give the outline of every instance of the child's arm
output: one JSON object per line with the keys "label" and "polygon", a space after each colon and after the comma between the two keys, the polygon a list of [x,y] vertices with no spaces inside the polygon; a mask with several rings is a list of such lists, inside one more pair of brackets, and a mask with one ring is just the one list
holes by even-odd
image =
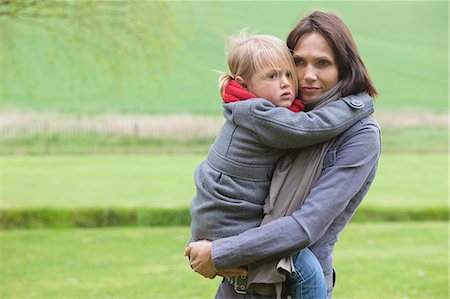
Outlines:
{"label": "child's arm", "polygon": [[260,137],[262,143],[277,148],[298,148],[320,143],[335,137],[349,128],[358,121],[368,116],[374,112],[373,99],[365,93],[361,93],[357,95],[351,95],[331,103],[319,109],[306,112],[299,112],[295,113],[285,108],[276,107],[268,101],[263,99],[255,99],[240,102],[234,108],[232,121],[236,124],[253,131]]}
{"label": "child's arm", "polygon": [[[218,270],[254,263],[266,262],[280,257],[289,256],[302,249],[316,243],[325,234],[330,233],[335,236],[343,230],[373,182],[381,150],[381,143],[379,127],[373,120],[365,120],[347,132],[344,141],[338,146],[334,163],[323,170],[320,177],[311,190],[302,207],[290,216],[282,217],[269,223],[247,231],[236,236],[220,239],[213,242],[212,258]],[[329,240],[328,245],[332,245],[337,239]],[[334,226],[329,232],[330,225]]]}

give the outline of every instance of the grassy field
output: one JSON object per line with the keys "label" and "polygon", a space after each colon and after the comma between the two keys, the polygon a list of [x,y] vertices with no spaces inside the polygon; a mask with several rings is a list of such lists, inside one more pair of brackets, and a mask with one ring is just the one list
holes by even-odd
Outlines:
{"label": "grassy field", "polygon": [[[160,155],[148,156],[122,155],[94,156],[4,156],[0,158],[1,166],[4,171],[1,173],[3,186],[1,194],[1,207],[116,207],[187,207],[194,193],[193,173],[197,164],[203,159],[204,155]],[[384,154],[381,158],[377,177],[363,204],[372,205],[410,207],[447,206],[448,191],[447,170],[448,154]]]}
{"label": "grassy field", "polygon": [[[219,280],[208,280],[194,274],[190,269],[182,252],[189,235],[188,228],[139,228],[141,229],[31,230],[0,231],[0,256],[2,266],[0,270],[0,297],[4,299],[91,299],[186,298],[212,298]],[[351,224],[342,235],[336,251],[335,264],[338,275],[335,297],[350,299],[381,298],[385,299],[408,298],[448,298],[447,271],[447,224],[440,222],[425,223]]]}
{"label": "grassy field", "polygon": [[[76,133],[71,131],[51,132],[27,133],[17,134],[13,137],[0,136],[0,155],[37,155],[42,154],[46,155],[53,154],[118,154],[122,153],[137,154],[198,154],[205,155],[213,142],[216,132],[207,127],[202,131],[196,128],[185,127],[185,131],[180,123],[177,135],[194,135],[194,137],[188,138],[177,136],[173,133],[167,133],[165,137],[141,137],[130,134],[126,135],[119,132],[106,134],[96,133],[91,133],[87,130]],[[444,127],[433,126],[413,127],[398,127],[388,126],[382,128],[383,153],[448,153],[448,129]],[[31,125],[27,129],[34,130],[35,126]],[[203,124],[208,127],[208,122]]]}
{"label": "grassy field", "polygon": [[[12,29],[12,42],[0,43],[0,113],[4,116],[14,115],[24,125],[34,113],[41,117],[53,112],[63,128],[71,120],[82,129],[87,117],[99,117],[99,127],[109,129],[103,117],[111,114],[126,117],[153,114],[221,116],[215,70],[225,70],[224,38],[245,27],[284,38],[301,17],[315,9],[338,12],[349,25],[365,62],[381,95],[376,104],[377,112],[389,112],[396,125],[383,127],[383,151],[377,177],[362,205],[395,211],[412,209],[421,210],[439,208],[442,213],[448,206],[448,126],[441,121],[448,113],[448,1],[260,1],[168,1],[181,34],[177,38],[179,45],[165,52],[167,64],[156,70],[147,68],[148,64],[164,59],[134,55],[116,63],[130,65],[125,71],[99,63],[99,57],[111,57],[109,63],[114,66],[116,60],[103,50],[109,46],[96,40],[84,44],[60,38],[58,30],[50,34],[41,28],[17,22],[10,28],[0,16],[0,38],[6,29]],[[177,208],[183,212],[194,194],[193,173],[213,140],[210,134],[191,139],[168,134],[154,138],[140,138],[131,124],[131,135],[96,133],[90,129],[55,133],[49,129],[53,119],[41,121],[42,129],[10,138],[0,135],[0,209],[23,209],[25,216],[32,207],[45,218],[52,212],[64,214],[82,208]],[[81,299],[212,298],[219,280],[204,279],[192,273],[182,252],[189,237],[189,227],[141,227],[137,228],[0,230],[0,299]],[[395,299],[448,298],[448,222],[405,222],[363,223],[352,221],[343,233],[336,249],[335,262],[339,277],[334,297],[349,299]],[[410,126],[406,116],[410,111],[420,123]],[[131,47],[136,47],[135,40],[122,40]],[[0,129],[3,134],[9,124],[3,120]],[[101,209],[98,216],[107,219],[110,215]],[[77,30],[66,24],[64,31]],[[142,210],[141,225],[147,223]],[[31,129],[41,128],[32,121]],[[184,123],[173,121],[178,126],[187,127]]]}
{"label": "grassy field", "polygon": [[[165,72],[147,69],[142,56],[127,57],[127,64],[131,66],[126,73],[114,72],[97,63],[96,58],[107,55],[103,49],[108,46],[91,41],[92,45],[64,43],[64,39],[58,39],[58,31],[49,34],[40,27],[27,25],[19,22],[13,24],[13,43],[2,43],[3,49],[15,48],[3,57],[0,78],[0,109],[36,110],[41,111],[61,111],[77,113],[115,112],[136,113],[219,113],[220,109],[216,86],[217,77],[213,70],[226,70],[223,46],[225,37],[245,27],[264,33],[274,34],[284,39],[301,17],[315,9],[337,12],[345,19],[354,35],[364,59],[381,94],[379,109],[402,109],[406,107],[443,112],[447,111],[447,39],[448,1],[328,1],[324,2],[302,1],[277,2],[265,1],[256,4],[250,1],[170,1],[178,27],[185,28],[181,35],[176,37],[180,45],[166,52],[167,60],[171,62],[171,68]],[[125,40],[131,47],[137,41]],[[77,30],[65,25],[64,30]],[[160,59],[149,57],[153,62]],[[114,66],[114,56],[111,62]]]}

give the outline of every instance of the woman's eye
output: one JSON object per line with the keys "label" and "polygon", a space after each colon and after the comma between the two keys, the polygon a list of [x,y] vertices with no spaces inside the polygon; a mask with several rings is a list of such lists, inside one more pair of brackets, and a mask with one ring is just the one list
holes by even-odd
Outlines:
{"label": "woman's eye", "polygon": [[329,62],[326,60],[319,60],[317,64],[319,67],[324,67],[329,65]]}
{"label": "woman's eye", "polygon": [[294,62],[296,66],[300,66],[304,64],[304,60],[300,58],[294,58]]}

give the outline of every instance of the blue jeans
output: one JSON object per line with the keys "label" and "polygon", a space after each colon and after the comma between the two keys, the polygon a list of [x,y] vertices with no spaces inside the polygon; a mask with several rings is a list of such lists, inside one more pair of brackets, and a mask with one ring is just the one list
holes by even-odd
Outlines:
{"label": "blue jeans", "polygon": [[294,299],[327,299],[327,288],[325,279],[321,265],[313,253],[308,249],[307,247],[294,256],[294,265],[297,273],[293,275],[288,279],[291,281],[291,292]]}

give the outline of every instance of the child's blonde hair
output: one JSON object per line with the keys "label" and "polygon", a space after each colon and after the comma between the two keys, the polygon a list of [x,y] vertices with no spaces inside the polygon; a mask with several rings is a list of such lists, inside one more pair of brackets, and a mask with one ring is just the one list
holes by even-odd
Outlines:
{"label": "child's blonde hair", "polygon": [[238,34],[233,36],[228,39],[228,66],[231,74],[222,74],[219,79],[219,91],[222,96],[224,89],[231,79],[235,79],[238,75],[246,81],[250,80],[256,73],[262,69],[269,67],[279,68],[283,66],[291,73],[294,83],[295,91],[298,91],[298,82],[296,72],[296,68],[290,51],[285,43],[277,37],[269,35],[250,35],[246,30],[242,30]]}

